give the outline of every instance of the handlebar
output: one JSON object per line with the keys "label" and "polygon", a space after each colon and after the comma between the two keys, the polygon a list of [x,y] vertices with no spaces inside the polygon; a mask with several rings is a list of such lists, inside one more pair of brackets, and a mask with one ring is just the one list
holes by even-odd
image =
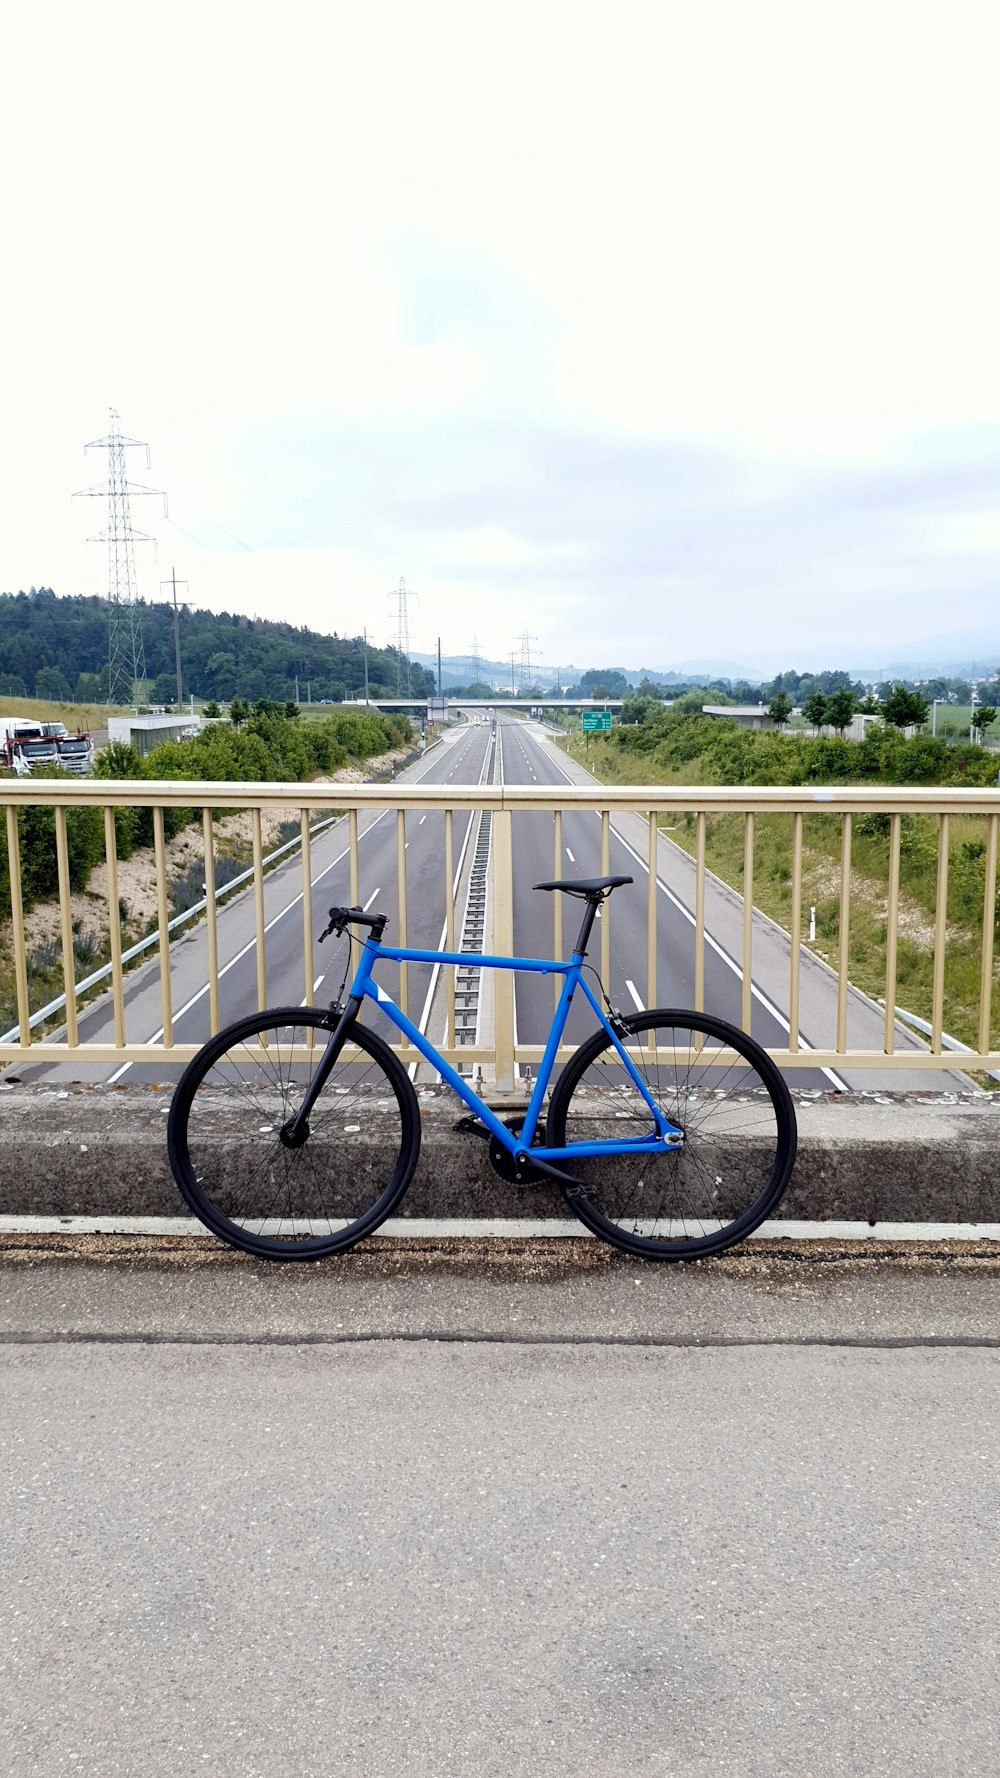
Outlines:
{"label": "handlebar", "polygon": [[329,925],[319,937],[320,944],[330,934],[342,935],[350,924],[360,925],[369,927],[376,940],[380,939],[388,922],[388,916],[384,914],[369,914],[359,907],[334,907],[329,910]]}

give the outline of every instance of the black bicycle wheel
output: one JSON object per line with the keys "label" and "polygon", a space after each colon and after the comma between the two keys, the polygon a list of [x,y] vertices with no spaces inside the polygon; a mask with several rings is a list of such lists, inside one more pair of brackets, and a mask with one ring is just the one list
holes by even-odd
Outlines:
{"label": "black bicycle wheel", "polygon": [[[614,1246],[639,1257],[681,1261],[718,1253],[751,1233],[773,1211],[790,1177],[796,1146],[795,1116],[788,1089],[773,1062],[749,1036],[711,1015],[657,1009],[624,1019],[628,1052],[659,1110],[685,1134],[682,1146],[668,1152],[564,1160],[559,1164],[583,1184],[583,1192],[562,1188],[572,1210],[588,1228]],[[604,1030],[600,1030],[571,1057],[553,1089],[546,1125],[546,1146],[563,1147],[578,1141],[623,1140],[654,1133],[652,1114]]]}
{"label": "black bicycle wheel", "polygon": [[381,1038],[357,1024],[309,1116],[309,1135],[301,1148],[288,1149],[278,1133],[296,1111],[322,1057],[331,1028],[328,1013],[305,1007],[266,1011],[237,1022],[209,1041],[189,1065],[175,1090],[168,1121],[168,1150],[174,1177],[187,1204],[213,1233],[243,1250],[274,1259],[312,1259],[348,1249],[376,1229],[400,1202],[416,1167],[420,1143],[420,1121],[415,1093],[406,1071]]}

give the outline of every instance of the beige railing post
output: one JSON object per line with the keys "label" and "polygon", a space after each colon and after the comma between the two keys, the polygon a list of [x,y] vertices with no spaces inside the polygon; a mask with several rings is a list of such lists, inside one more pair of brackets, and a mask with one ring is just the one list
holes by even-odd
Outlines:
{"label": "beige railing post", "polygon": [[[496,955],[513,954],[513,873],[512,816],[509,810],[497,810],[493,814],[491,858],[492,864],[493,944]],[[499,1093],[513,1092],[515,1078],[514,1043],[514,983],[510,971],[495,971],[494,999],[496,1074],[496,1088]]]}

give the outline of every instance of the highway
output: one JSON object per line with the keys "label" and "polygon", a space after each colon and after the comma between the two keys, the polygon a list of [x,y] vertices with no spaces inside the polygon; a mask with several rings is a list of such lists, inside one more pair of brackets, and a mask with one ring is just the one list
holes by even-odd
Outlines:
{"label": "highway", "polygon": [[[611,1000],[623,1013],[643,1008],[645,998],[647,878],[644,822],[636,816],[615,814],[611,822],[610,870],[636,880],[615,891],[610,907]],[[532,890],[532,884],[553,877],[553,815],[547,810],[513,814],[515,952],[525,956],[553,955],[553,896]],[[662,835],[658,870],[657,1003],[679,1007],[694,1005],[694,932],[686,883],[676,872],[690,872],[690,862]],[[304,999],[301,868],[295,855],[265,878],[267,999],[270,1005],[299,1005]],[[434,949],[442,942],[444,919],[444,819],[441,811],[409,812],[406,823],[407,943]],[[595,782],[555,746],[549,730],[500,711],[497,718],[496,781],[511,785]],[[219,908],[220,1016],[224,1024],[257,1008],[257,963],[253,894],[246,890]],[[787,941],[773,923],[755,914],[752,1032],[766,1046],[786,1048]],[[389,807],[359,816],[360,902],[390,915],[389,940],[398,942],[396,821]],[[398,780],[447,787],[478,784],[490,767],[491,725],[479,722],[454,727]],[[705,1009],[740,1023],[742,985],[737,948],[721,929],[739,901],[713,883],[706,901]],[[171,947],[174,1040],[201,1043],[209,1034],[206,928],[202,922]],[[313,931],[322,932],[330,905],[350,901],[346,820],[312,841]],[[832,1045],[835,986],[831,974],[803,950],[800,1031],[803,1048]],[[131,1042],[159,1041],[162,1031],[158,960],[126,977],[126,1037]],[[70,1064],[20,1069],[24,1080],[170,1082],[179,1070],[169,1064]],[[561,876],[600,875],[600,818],[593,811],[568,810],[563,813]],[[519,1043],[543,1044],[552,1018],[552,978],[522,975],[515,982],[516,1031]],[[913,1088],[915,1077],[898,1072],[797,1070],[789,1078],[797,1088]],[[429,1006],[430,967],[409,966],[408,1011],[437,1038],[443,1029],[443,991]],[[330,940],[317,953],[312,987],[318,1005],[336,997],[347,960],[347,942]],[[857,1047],[881,1048],[881,1013],[860,995],[851,995],[849,1036]],[[81,1041],[114,1041],[109,994],[80,1016]],[[456,879],[475,816],[461,810],[453,821]],[[563,897],[563,944],[567,954],[579,920],[580,903]],[[567,1037],[576,1042],[588,1032],[593,1019],[583,1003],[573,1008]],[[392,997],[399,998],[399,970],[386,964],[379,978]],[[934,1077],[939,1088],[969,1084],[955,1074]],[[595,969],[600,965],[600,924],[590,944]],[[460,930],[465,883],[459,882],[455,930]],[[365,1021],[388,1030],[378,1011],[369,1007]]]}

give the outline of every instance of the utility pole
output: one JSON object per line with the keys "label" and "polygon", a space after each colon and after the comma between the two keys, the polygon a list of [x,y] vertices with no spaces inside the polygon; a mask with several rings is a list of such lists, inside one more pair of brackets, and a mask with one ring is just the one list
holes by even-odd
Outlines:
{"label": "utility pole", "polygon": [[[177,581],[175,569],[172,568],[170,580],[160,582],[161,586],[171,585],[173,597],[173,620],[177,705],[180,710],[183,704],[179,627],[179,614],[177,598]],[[185,588],[190,584],[182,580],[179,584]]]}
{"label": "utility pole", "polygon": [[299,676],[296,672],[295,677],[295,699],[297,705],[300,702],[299,693]]}
{"label": "utility pole", "polygon": [[442,668],[441,637],[437,638],[437,683],[438,699],[440,700],[442,696]]}
{"label": "utility pole", "polygon": [[365,700],[366,708],[369,703],[369,666],[368,651],[367,630],[365,627],[364,634],[364,678]]}

